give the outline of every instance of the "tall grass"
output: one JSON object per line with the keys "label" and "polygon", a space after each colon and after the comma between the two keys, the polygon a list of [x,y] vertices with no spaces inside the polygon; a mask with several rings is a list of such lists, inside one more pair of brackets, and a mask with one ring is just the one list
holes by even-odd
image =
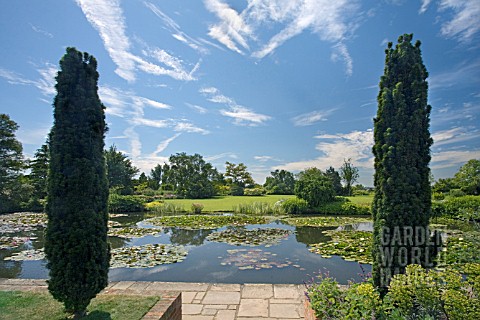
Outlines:
{"label": "tall grass", "polygon": [[181,205],[173,203],[169,203],[165,202],[166,203],[159,203],[154,205],[150,205],[149,207],[149,211],[153,212],[153,213],[162,215],[165,214],[170,214],[185,213],[186,211],[183,205]]}
{"label": "tall grass", "polygon": [[234,213],[243,214],[250,214],[259,215],[272,214],[277,215],[282,214],[286,214],[282,207],[280,203],[254,202],[252,203],[241,203],[237,205],[233,206]]}

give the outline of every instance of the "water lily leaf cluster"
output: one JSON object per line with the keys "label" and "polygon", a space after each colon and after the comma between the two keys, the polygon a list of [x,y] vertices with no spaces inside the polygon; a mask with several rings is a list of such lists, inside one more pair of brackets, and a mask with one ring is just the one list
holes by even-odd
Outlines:
{"label": "water lily leaf cluster", "polygon": [[215,232],[207,236],[208,241],[221,242],[239,246],[257,246],[264,245],[267,247],[278,244],[282,240],[287,238],[291,234],[290,230],[275,228],[267,228],[263,229],[257,228],[249,230],[245,228],[228,228],[227,230]]}
{"label": "water lily leaf cluster", "polygon": [[344,225],[360,223],[365,222],[371,222],[372,220],[368,218],[354,217],[332,216],[323,216],[321,217],[304,217],[286,218],[281,220],[288,224],[295,226],[301,226],[324,227],[338,227]]}
{"label": "water lily leaf cluster", "polygon": [[230,250],[227,250],[228,256],[224,258],[222,257],[217,257],[222,260],[220,264],[226,266],[234,266],[241,270],[257,270],[277,268],[279,269],[289,267],[294,267],[300,270],[306,270],[298,264],[298,261],[294,262],[287,258],[283,259],[278,258],[277,254],[259,249],[234,249]]}
{"label": "water lily leaf cluster", "polygon": [[111,250],[111,255],[110,268],[147,268],[159,265],[176,263],[181,262],[185,259],[188,253],[185,247],[168,244],[147,244],[147,245],[127,247],[120,248]]}
{"label": "water lily leaf cluster", "polygon": [[321,255],[325,258],[329,258],[333,255],[337,255],[348,261],[357,261],[361,263],[372,263],[371,250],[372,233],[364,231],[341,231],[331,230],[323,232],[333,238],[325,243],[312,244],[308,251]]}
{"label": "water lily leaf cluster", "polygon": [[262,224],[267,223],[267,219],[264,217],[241,215],[180,215],[176,216],[171,216],[157,217],[147,220],[155,226],[177,227],[187,229],[215,229],[226,226],[243,226],[251,224]]}
{"label": "water lily leaf cluster", "polygon": [[47,216],[44,214],[34,213],[30,213],[17,213],[2,215],[0,215],[0,234],[9,233],[13,233],[31,231],[38,229],[40,227],[46,227],[47,221]]}
{"label": "water lily leaf cluster", "polygon": [[480,232],[465,232],[461,234],[448,237],[446,242],[446,246],[441,253],[439,260],[439,267],[449,266],[463,273],[472,273],[480,275]]}
{"label": "water lily leaf cluster", "polygon": [[129,227],[124,227],[122,228],[110,228],[108,232],[109,237],[110,236],[115,236],[123,238],[139,238],[148,235],[156,235],[162,232],[162,229],[147,228]]}
{"label": "water lily leaf cluster", "polygon": [[26,261],[41,260],[45,259],[45,255],[44,250],[42,247],[41,249],[37,249],[25,250],[17,253],[13,253],[12,256],[6,257],[5,256],[4,260],[17,261]]}
{"label": "water lily leaf cluster", "polygon": [[0,250],[5,249],[10,249],[19,247],[25,243],[29,242],[37,238],[33,237],[15,237],[4,236],[0,237]]}

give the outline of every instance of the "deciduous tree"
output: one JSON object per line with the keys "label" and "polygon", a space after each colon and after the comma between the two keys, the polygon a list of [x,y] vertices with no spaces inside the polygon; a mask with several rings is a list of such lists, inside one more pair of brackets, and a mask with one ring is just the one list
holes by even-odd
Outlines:
{"label": "deciduous tree", "polygon": [[345,186],[345,195],[350,196],[352,195],[352,185],[357,181],[359,177],[359,172],[358,174],[359,169],[353,165],[351,160],[350,158],[347,160],[344,159],[344,162],[340,169],[340,174],[341,178],[344,182]]}
{"label": "deciduous tree", "polygon": [[298,198],[303,199],[307,202],[310,207],[316,207],[335,200],[335,194],[331,180],[326,176],[324,172],[317,168],[310,168],[303,171],[298,174],[298,178],[295,184],[295,194]]}

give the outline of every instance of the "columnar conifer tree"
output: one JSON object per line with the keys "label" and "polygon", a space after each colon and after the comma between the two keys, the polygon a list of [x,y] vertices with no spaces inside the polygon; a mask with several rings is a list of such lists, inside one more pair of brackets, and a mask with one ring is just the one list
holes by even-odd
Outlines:
{"label": "columnar conifer tree", "polygon": [[431,139],[429,129],[429,118],[431,107],[427,104],[428,74],[422,60],[419,40],[412,46],[412,34],[406,34],[400,37],[395,48],[389,42],[386,56],[384,73],[380,81],[380,90],[377,98],[378,104],[377,116],[374,120],[374,139],[375,173],[374,177],[375,193],[373,208],[374,225],[373,272],[374,282],[384,293],[392,274],[403,273],[407,264],[416,263],[429,268],[433,258],[428,245],[429,239],[428,226],[431,209],[430,169],[429,168]]}
{"label": "columnar conifer tree", "polygon": [[110,254],[107,239],[107,225],[108,215],[107,210],[108,188],[105,170],[104,147],[104,137],[107,129],[105,122],[104,107],[99,98],[97,85],[98,77],[96,59],[88,54],[80,52],[73,48],[68,48],[60,63],[61,69],[58,73],[56,86],[57,94],[54,100],[54,123],[50,135],[50,158],[47,207],[48,220],[45,249],[50,277],[47,287],[54,298],[64,303],[66,311],[82,317],[91,299],[107,285]]}

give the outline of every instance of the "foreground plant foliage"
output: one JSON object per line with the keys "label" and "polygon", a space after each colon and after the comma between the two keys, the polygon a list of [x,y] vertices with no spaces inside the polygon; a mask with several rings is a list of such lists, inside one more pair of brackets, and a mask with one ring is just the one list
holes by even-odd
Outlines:
{"label": "foreground plant foliage", "polygon": [[395,275],[388,288],[388,292],[382,301],[379,293],[372,284],[370,278],[367,282],[350,284],[344,289],[340,288],[337,281],[327,274],[318,276],[318,282],[309,285],[307,289],[307,296],[316,315],[319,319],[430,319],[473,320],[480,319],[480,274],[470,275],[465,278],[457,271],[450,269],[441,272],[427,271],[418,265],[409,265],[406,269],[406,273]]}

